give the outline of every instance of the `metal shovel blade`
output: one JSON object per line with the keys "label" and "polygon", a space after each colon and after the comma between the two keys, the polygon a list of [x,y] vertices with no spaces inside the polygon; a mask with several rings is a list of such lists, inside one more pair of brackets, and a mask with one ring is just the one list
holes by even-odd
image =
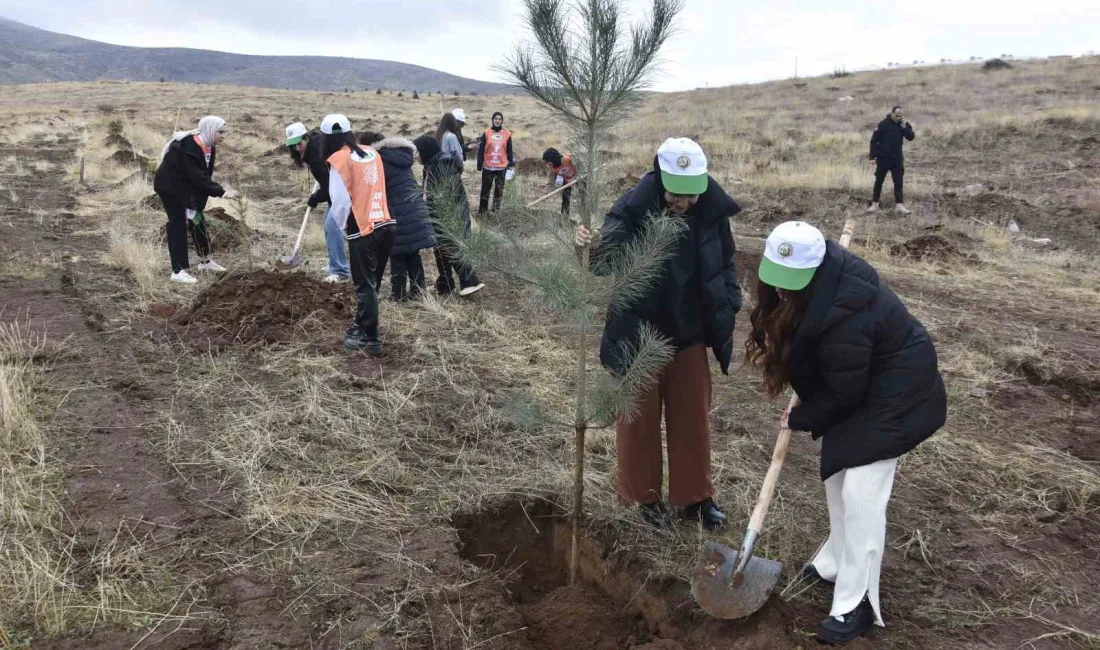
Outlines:
{"label": "metal shovel blade", "polygon": [[281,256],[278,261],[281,268],[289,269],[297,267],[301,265],[303,261],[300,252],[296,252],[295,254],[287,256]]}
{"label": "metal shovel blade", "polygon": [[727,546],[707,541],[692,573],[692,593],[701,608],[714,618],[723,619],[735,619],[750,615],[765,604],[777,583],[782,571],[782,563],[753,556],[735,581],[733,574],[739,559],[739,552]]}

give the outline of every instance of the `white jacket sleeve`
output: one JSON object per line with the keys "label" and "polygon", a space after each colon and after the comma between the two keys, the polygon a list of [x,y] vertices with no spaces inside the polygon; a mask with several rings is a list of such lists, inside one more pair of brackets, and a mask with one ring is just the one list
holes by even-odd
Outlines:
{"label": "white jacket sleeve", "polygon": [[346,231],[347,220],[352,208],[351,198],[345,185],[342,176],[334,170],[330,170],[329,177],[329,188],[330,212],[333,219],[342,232]]}

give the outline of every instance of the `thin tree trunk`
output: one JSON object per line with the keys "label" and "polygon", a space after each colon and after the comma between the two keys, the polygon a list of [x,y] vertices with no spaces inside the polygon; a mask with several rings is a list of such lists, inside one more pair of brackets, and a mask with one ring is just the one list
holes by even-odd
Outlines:
{"label": "thin tree trunk", "polygon": [[[569,585],[575,584],[578,570],[580,538],[583,525],[584,461],[585,453],[585,439],[587,427],[586,401],[587,393],[587,320],[582,318],[579,331],[577,350],[577,384],[575,422],[574,484],[572,522],[572,531]],[[582,268],[582,291],[586,289],[590,255],[590,247],[586,246],[582,252],[581,260]],[[584,220],[589,221],[586,215]]]}

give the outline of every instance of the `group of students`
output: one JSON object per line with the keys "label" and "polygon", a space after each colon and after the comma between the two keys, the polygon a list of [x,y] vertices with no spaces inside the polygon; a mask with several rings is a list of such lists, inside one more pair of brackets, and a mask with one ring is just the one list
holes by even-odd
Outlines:
{"label": "group of students", "polygon": [[[773,399],[790,386],[802,402],[783,414],[782,425],[821,440],[820,472],[830,517],[826,540],[803,569],[802,578],[833,584],[832,607],[816,631],[823,641],[837,645],[854,640],[882,622],[878,588],[885,543],[886,512],[898,459],[940,429],[946,419],[946,393],[929,333],[867,262],[829,239],[809,223],[797,221],[780,224],[769,234],[757,272],[756,299],[744,352],[745,362],[762,370],[766,391]],[[617,492],[620,502],[637,507],[645,522],[659,528],[672,525],[673,510],[713,532],[725,527],[726,515],[717,503],[712,479],[709,418],[712,390],[708,348],[727,375],[734,353],[734,323],[742,305],[730,219],[741,209],[710,174],[704,149],[688,138],[669,138],[656,152],[651,170],[615,202],[599,228],[576,227],[576,246],[590,248],[592,272],[607,274],[619,248],[631,245],[652,218],[679,218],[687,227],[665,264],[661,278],[643,299],[608,309],[600,350],[601,363],[612,373],[623,373],[644,325],[653,327],[675,347],[675,356],[641,397],[637,416],[617,422]],[[387,258],[392,262],[395,300],[411,298],[426,288],[419,251],[434,245],[440,276],[435,285],[442,294],[455,289],[451,271],[458,272],[460,294],[467,295],[484,287],[473,270],[451,256],[453,241],[431,226],[433,210],[444,209],[437,197],[457,198],[467,233],[471,219],[460,176],[468,147],[461,138],[462,113],[446,113],[436,132],[412,141],[365,132],[356,137],[345,115],[327,115],[316,135],[299,122],[287,127],[287,145],[296,164],[308,165],[319,185],[308,204],[329,203],[325,232],[340,235],[339,248],[329,241],[331,275],[349,267],[360,302],[354,322],[344,338],[348,348],[379,351],[377,290]],[[195,131],[177,133],[167,147],[155,185],[165,204],[174,275],[187,270],[186,232],[203,232],[196,220],[209,196],[232,196],[211,180],[215,146],[225,136],[225,121],[208,116]],[[509,135],[502,134],[502,115],[476,144],[478,167],[484,174],[481,210],[497,184],[515,166]],[[544,156],[560,187],[578,174],[567,156],[550,149]],[[415,151],[424,165],[422,192],[411,172]],[[663,500],[663,441],[668,449],[668,501]],[[206,247],[198,251],[205,267],[217,270]],[[344,240],[350,252],[350,265],[340,266]]]}

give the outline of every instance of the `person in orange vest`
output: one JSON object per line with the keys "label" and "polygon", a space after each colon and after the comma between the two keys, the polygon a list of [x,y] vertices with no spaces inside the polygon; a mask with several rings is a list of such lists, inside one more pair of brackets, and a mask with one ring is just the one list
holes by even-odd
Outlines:
{"label": "person in orange vest", "polygon": [[503,127],[504,115],[499,111],[492,114],[492,127],[484,132],[478,142],[477,157],[477,170],[482,172],[482,183],[479,207],[479,216],[487,211],[491,191],[493,195],[493,213],[500,209],[505,184],[514,174],[513,169],[515,165],[511,132]]}
{"label": "person in orange vest", "polygon": [[[578,175],[570,153],[561,154],[555,148],[548,148],[544,153],[542,158],[551,174],[555,187],[560,187],[574,180]],[[570,210],[570,201],[573,187],[569,187],[562,191],[561,211],[562,215],[568,215]]]}
{"label": "person in orange vest", "polygon": [[358,306],[353,324],[346,330],[345,347],[350,350],[365,350],[374,354],[382,354],[383,347],[379,332],[378,281],[392,250],[396,234],[396,222],[389,213],[383,161],[375,149],[358,145],[347,116],[331,113],[322,120],[321,129],[324,139],[323,155],[329,166],[329,193],[331,217],[345,234],[349,249],[349,264],[358,300]]}

